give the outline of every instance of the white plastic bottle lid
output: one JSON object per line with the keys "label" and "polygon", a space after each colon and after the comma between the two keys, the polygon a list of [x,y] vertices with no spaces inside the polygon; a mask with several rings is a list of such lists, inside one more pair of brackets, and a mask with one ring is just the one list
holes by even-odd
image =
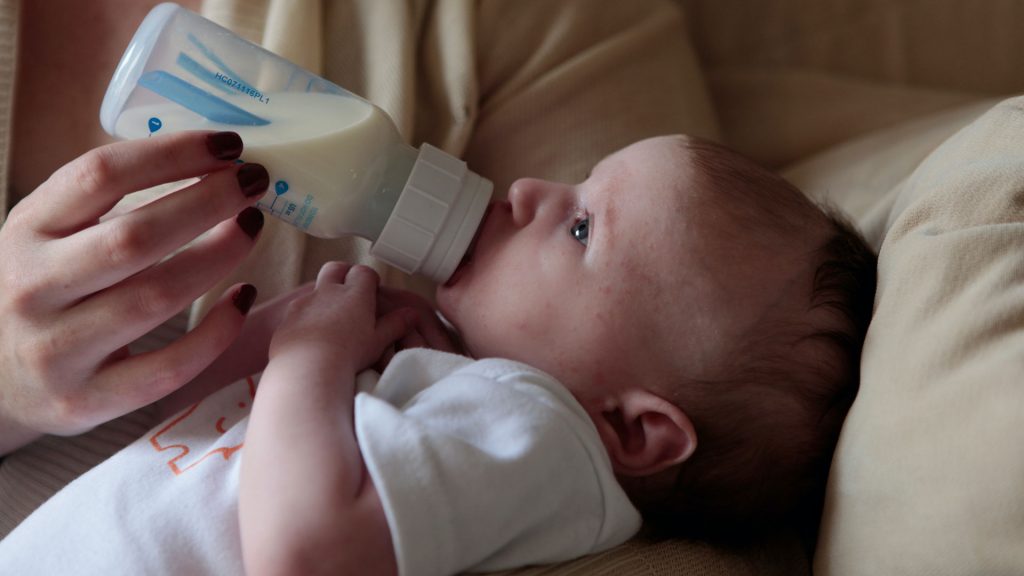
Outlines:
{"label": "white plastic bottle lid", "polygon": [[417,273],[431,277],[436,283],[443,283],[453,274],[473,239],[493,192],[493,183],[468,170],[466,163],[429,144],[424,143],[401,194],[377,241],[371,246],[370,253],[407,273]]}

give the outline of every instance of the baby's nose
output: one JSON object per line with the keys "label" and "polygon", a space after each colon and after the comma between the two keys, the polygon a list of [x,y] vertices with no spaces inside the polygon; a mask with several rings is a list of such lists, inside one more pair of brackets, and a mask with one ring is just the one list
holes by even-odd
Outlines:
{"label": "baby's nose", "polygon": [[508,190],[508,199],[512,207],[513,219],[518,226],[523,226],[534,218],[541,202],[545,196],[552,193],[552,183],[543,180],[532,178],[522,178],[515,181]]}

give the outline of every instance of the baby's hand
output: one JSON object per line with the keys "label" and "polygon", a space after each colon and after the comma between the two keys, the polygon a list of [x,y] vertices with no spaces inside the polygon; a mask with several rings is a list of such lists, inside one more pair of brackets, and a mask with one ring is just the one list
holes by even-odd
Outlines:
{"label": "baby's hand", "polygon": [[435,307],[424,298],[410,291],[401,289],[381,286],[378,290],[377,309],[378,314],[384,314],[404,308],[414,311],[416,319],[414,328],[396,344],[397,350],[412,348],[428,348],[453,353],[462,353],[461,348],[453,335],[441,320]]}
{"label": "baby's hand", "polygon": [[298,298],[289,305],[286,317],[272,338],[269,354],[271,362],[286,356],[305,363],[314,362],[320,369],[359,372],[374,365],[384,352],[409,333],[416,324],[417,315],[406,308],[388,311],[378,317],[376,295],[380,278],[371,268],[330,261],[321,268],[313,292]]}

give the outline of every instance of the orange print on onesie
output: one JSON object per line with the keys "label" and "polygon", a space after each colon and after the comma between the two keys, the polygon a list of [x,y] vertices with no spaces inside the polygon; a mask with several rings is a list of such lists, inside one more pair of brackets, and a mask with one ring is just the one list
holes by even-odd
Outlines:
{"label": "orange print on onesie", "polygon": [[[244,442],[222,446],[209,447],[211,437],[215,439],[223,435],[235,424],[247,415],[255,396],[256,384],[252,376],[247,376],[244,387],[240,381],[219,392],[196,403],[171,420],[150,437],[150,443],[157,452],[173,451],[173,457],[166,463],[175,476],[186,473],[208,459],[219,455],[224,461],[228,460],[243,447]],[[198,448],[189,445],[189,434],[175,434],[186,430],[194,436],[194,430],[200,430],[202,434],[201,439],[206,446]],[[239,401],[232,403],[226,401],[214,402],[208,401],[214,396],[219,397],[223,394],[233,394],[228,390],[235,390]],[[237,407],[238,411],[233,414],[227,414],[228,408]]]}

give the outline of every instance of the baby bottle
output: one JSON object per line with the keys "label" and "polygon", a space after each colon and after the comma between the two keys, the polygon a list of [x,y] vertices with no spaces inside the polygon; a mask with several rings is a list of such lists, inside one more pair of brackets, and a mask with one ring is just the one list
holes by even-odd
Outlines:
{"label": "baby bottle", "polygon": [[244,161],[264,164],[270,175],[271,186],[257,207],[316,237],[331,238],[354,234],[372,241],[371,254],[408,273],[421,273],[440,283],[446,281],[458,266],[480,223],[492,193],[493,183],[468,170],[465,163],[426,143],[418,149],[403,143],[391,119],[375,105],[175,4],[169,2],[155,7],[142,22],[116,69],[100,108],[102,128],[115,137],[130,139],[183,130],[230,130],[239,133],[245,143]]}

